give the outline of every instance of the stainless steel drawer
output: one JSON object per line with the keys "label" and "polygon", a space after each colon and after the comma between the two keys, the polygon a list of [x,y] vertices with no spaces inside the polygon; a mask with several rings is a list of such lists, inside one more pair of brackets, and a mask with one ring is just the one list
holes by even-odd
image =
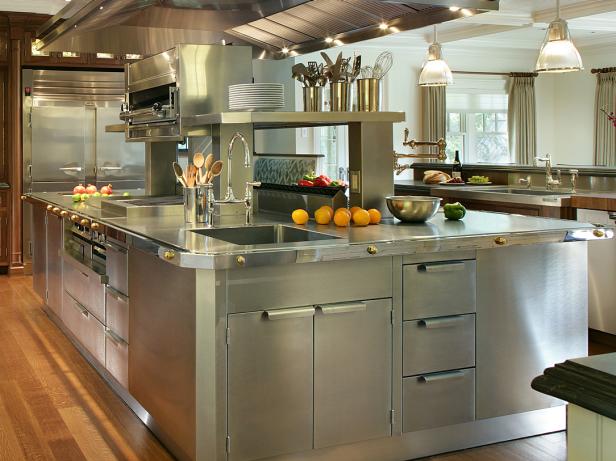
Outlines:
{"label": "stainless steel drawer", "polygon": [[128,295],[128,253],[126,249],[118,245],[109,242],[105,242],[106,264],[106,273],[108,277],[108,285],[124,295]]}
{"label": "stainless steel drawer", "polygon": [[67,292],[90,312],[102,322],[105,320],[105,297],[104,288],[105,276],[102,276],[90,268],[71,257],[65,254],[63,268],[63,278],[64,290]]}
{"label": "stainless steel drawer", "polygon": [[105,367],[111,374],[124,388],[128,389],[128,344],[119,337],[115,332],[108,328],[105,328]]}
{"label": "stainless steel drawer", "polygon": [[472,260],[462,260],[458,261],[437,262],[403,266],[403,294],[404,320],[409,320],[449,315],[472,313],[476,311],[476,262]]}
{"label": "stainless steel drawer", "polygon": [[105,329],[102,323],[97,320],[87,309],[65,291],[63,298],[63,306],[62,315],[65,326],[72,332],[75,337],[101,364],[105,364]]}
{"label": "stainless steel drawer", "polygon": [[107,286],[105,289],[106,315],[106,326],[121,338],[124,342],[129,342],[129,301],[128,297],[120,293],[113,288]]}
{"label": "stainless steel drawer", "polygon": [[467,314],[409,321],[405,321],[403,325],[403,376],[409,376],[427,373],[471,367],[475,366],[475,314]]}
{"label": "stainless steel drawer", "polygon": [[475,369],[466,369],[439,373],[422,375],[403,379],[403,432],[410,432],[440,427],[472,421],[475,419]]}

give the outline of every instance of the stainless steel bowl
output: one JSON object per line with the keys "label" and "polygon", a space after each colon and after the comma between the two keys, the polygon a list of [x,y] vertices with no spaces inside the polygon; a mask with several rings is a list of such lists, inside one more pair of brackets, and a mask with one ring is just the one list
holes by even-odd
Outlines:
{"label": "stainless steel bowl", "polygon": [[386,201],[389,210],[395,217],[403,222],[424,222],[435,216],[440,206],[441,198],[424,196],[387,196]]}

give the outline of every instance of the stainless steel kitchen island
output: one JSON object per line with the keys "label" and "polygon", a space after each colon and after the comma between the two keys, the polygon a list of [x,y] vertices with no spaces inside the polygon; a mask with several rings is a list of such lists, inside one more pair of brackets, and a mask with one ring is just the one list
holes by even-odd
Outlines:
{"label": "stainless steel kitchen island", "polygon": [[[470,211],[463,222],[447,222],[440,213],[428,224],[406,225],[391,222],[365,228],[340,229],[309,224],[306,229],[261,216],[255,226],[211,229],[186,227],[180,215],[151,218],[103,217],[99,206],[73,205],[69,198],[56,194],[31,194],[36,223],[45,223],[35,236],[35,266],[44,272],[44,291],[49,314],[121,396],[180,459],[213,460],[386,460],[397,461],[563,429],[565,422],[563,402],[533,391],[529,382],[546,368],[569,357],[587,354],[587,293],[586,240],[613,237],[613,230],[572,222]],[[85,264],[59,239],[77,223],[81,233],[91,235],[92,246],[107,249],[106,265]],[[119,262],[125,261],[127,287],[117,286]],[[90,296],[101,286],[103,294],[102,311]],[[78,290],[86,281],[90,290]]]}

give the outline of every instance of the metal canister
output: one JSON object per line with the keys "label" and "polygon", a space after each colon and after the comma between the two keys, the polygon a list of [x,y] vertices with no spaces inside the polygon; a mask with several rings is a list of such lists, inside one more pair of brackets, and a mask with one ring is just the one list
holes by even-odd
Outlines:
{"label": "metal canister", "polygon": [[350,102],[351,100],[350,93],[351,85],[347,82],[335,82],[330,84],[330,111],[339,112],[344,112],[349,111]]}
{"label": "metal canister", "polygon": [[197,199],[199,187],[185,187],[183,190],[184,205],[184,209],[185,223],[193,224],[198,222],[198,208]]}
{"label": "metal canister", "polygon": [[323,112],[323,87],[315,86],[313,87],[303,87],[303,94],[304,112]]}
{"label": "metal canister", "polygon": [[212,221],[213,195],[213,183],[200,185],[198,188],[196,200],[197,206],[197,214],[196,223],[204,223],[211,225]]}
{"label": "metal canister", "polygon": [[382,90],[381,80],[374,78],[368,78],[364,79],[356,79],[357,89],[357,110],[365,112],[373,112],[381,110]]}

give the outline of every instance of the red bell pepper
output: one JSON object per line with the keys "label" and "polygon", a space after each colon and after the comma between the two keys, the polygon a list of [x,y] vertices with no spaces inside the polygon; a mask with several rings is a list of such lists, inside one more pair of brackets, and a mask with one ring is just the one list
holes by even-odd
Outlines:
{"label": "red bell pepper", "polygon": [[307,180],[303,179],[301,179],[297,182],[299,186],[312,187],[314,186],[314,182],[312,181]]}
{"label": "red bell pepper", "polygon": [[319,187],[328,187],[330,184],[330,182],[325,179],[319,177],[317,178],[316,178],[314,182],[314,186]]}

